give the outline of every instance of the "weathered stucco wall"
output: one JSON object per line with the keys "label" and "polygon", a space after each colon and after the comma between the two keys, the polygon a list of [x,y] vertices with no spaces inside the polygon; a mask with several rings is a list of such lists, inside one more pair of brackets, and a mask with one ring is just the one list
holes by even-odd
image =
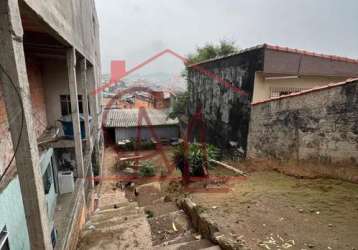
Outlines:
{"label": "weathered stucco wall", "polygon": [[[189,119],[201,107],[204,116],[206,139],[208,142],[213,143],[221,147],[227,147],[230,141],[237,141],[241,147],[246,148],[247,135],[248,129],[250,107],[253,91],[253,87],[255,72],[262,69],[263,65],[263,50],[254,50],[220,60],[215,60],[199,65],[200,69],[203,69],[214,74],[232,85],[241,89],[247,93],[247,95],[243,95],[230,88],[225,87],[215,79],[206,75],[194,67],[190,67],[188,71],[189,111]],[[200,127],[194,131],[194,136],[199,135]]]}
{"label": "weathered stucco wall", "polygon": [[268,158],[282,160],[318,161],[322,163],[347,163],[358,164],[358,81],[348,83],[306,93],[257,104],[252,106],[250,128],[248,142],[248,156],[252,158]]}

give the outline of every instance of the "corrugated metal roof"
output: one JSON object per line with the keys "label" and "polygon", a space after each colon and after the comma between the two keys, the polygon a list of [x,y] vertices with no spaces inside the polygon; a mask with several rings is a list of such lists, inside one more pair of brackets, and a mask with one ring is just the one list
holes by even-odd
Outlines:
{"label": "corrugated metal roof", "polygon": [[[139,116],[139,109],[115,109],[111,110],[108,110],[107,114],[104,115],[104,127],[135,127],[139,124],[138,120]],[[166,110],[150,109],[144,109],[148,116],[149,120],[149,125],[146,121],[145,116],[142,117],[141,122],[142,126],[151,126],[176,125],[179,123],[178,119],[172,119],[168,118],[168,113]]]}

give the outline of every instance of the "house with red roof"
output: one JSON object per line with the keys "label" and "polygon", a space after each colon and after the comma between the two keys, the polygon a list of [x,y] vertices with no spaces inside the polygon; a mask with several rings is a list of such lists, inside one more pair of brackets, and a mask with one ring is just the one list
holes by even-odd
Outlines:
{"label": "house with red roof", "polygon": [[[189,118],[193,116],[198,112],[202,113],[206,125],[205,130],[207,141],[223,148],[233,144],[238,146],[245,150],[247,146],[247,140],[250,117],[251,103],[302,91],[336,82],[344,81],[350,78],[358,77],[358,60],[344,57],[321,54],[295,49],[265,44],[242,50],[236,53],[222,57],[212,59],[188,66]],[[190,137],[196,137],[195,133]]]}

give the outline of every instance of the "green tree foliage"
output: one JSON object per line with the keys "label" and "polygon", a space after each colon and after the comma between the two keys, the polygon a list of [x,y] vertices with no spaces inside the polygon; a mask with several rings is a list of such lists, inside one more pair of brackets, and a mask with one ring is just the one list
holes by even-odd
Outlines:
{"label": "green tree foliage", "polygon": [[191,54],[189,54],[187,60],[188,58],[187,64],[191,64],[198,63],[202,61],[214,58],[228,55],[234,53],[238,52],[239,49],[236,47],[234,42],[230,41],[223,40],[217,45],[208,43],[202,47],[197,47],[195,52]]}
{"label": "green tree foliage", "polygon": [[214,146],[209,144],[205,145],[198,143],[193,143],[188,146],[188,152],[185,152],[185,148],[184,144],[178,145],[174,151],[173,160],[176,165],[177,169],[179,169],[183,176],[185,164],[187,161],[189,165],[189,172],[191,176],[204,176],[205,172],[204,171],[205,166],[210,169],[214,167],[212,163],[208,159],[218,159],[220,155],[219,149]]}
{"label": "green tree foliage", "polygon": [[173,119],[178,118],[182,115],[185,115],[186,113],[189,97],[187,90],[186,92],[179,94],[177,94],[177,96],[172,108],[172,110],[169,114],[169,118]]}

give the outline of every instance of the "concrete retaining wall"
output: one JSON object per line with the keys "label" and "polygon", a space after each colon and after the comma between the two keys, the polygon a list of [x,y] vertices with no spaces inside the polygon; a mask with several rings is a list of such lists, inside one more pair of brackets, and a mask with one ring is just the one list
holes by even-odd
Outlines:
{"label": "concrete retaining wall", "polygon": [[194,228],[205,238],[220,246],[221,249],[226,250],[246,250],[248,249],[242,241],[235,239],[230,235],[225,234],[219,230],[219,226],[216,222],[205,213],[201,211],[201,207],[192,202],[189,198],[185,198],[177,202],[180,208],[181,207],[189,218]]}
{"label": "concrete retaining wall", "polygon": [[252,105],[251,117],[248,141],[248,157],[253,158],[268,158],[280,160],[289,160],[310,161],[324,163],[346,163],[358,165],[358,80],[343,83],[277,99],[266,102],[259,103]]}

